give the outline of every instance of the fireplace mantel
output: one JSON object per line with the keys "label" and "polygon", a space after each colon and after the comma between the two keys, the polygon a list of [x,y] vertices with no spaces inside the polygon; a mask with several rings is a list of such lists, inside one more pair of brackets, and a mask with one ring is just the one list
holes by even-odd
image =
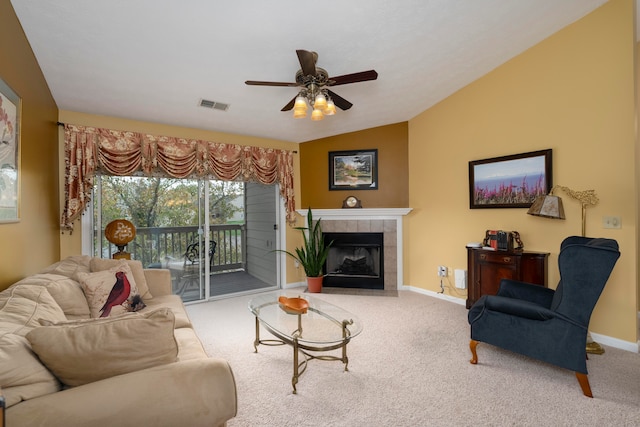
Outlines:
{"label": "fireplace mantel", "polygon": [[[346,209],[312,209],[314,218],[317,219],[329,220],[344,219],[397,219],[408,214],[412,211],[412,208],[352,208]],[[306,217],[309,209],[301,209],[296,211],[304,217]]]}
{"label": "fireplace mantel", "polygon": [[[384,282],[385,290],[398,290],[404,288],[403,278],[403,245],[402,241],[403,235],[403,217],[410,213],[413,208],[345,208],[341,209],[312,209],[314,219],[323,221],[323,231],[330,232],[360,231],[367,232],[384,232]],[[305,218],[308,213],[308,209],[302,209],[296,211]]]}

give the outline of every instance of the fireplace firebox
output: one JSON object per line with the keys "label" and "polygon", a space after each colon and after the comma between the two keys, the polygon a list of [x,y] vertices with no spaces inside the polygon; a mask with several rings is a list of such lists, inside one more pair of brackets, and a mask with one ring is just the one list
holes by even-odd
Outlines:
{"label": "fireplace firebox", "polygon": [[322,286],[349,288],[378,289],[384,289],[383,233],[356,232],[352,233],[322,233],[325,244],[332,242],[323,270],[325,278]]}

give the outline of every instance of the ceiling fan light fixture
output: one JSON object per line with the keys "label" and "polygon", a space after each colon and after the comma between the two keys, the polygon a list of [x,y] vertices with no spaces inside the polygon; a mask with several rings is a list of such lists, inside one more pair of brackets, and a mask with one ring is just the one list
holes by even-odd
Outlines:
{"label": "ceiling fan light fixture", "polygon": [[[244,84],[260,86],[297,87],[299,93],[280,110],[284,112],[293,109],[295,118],[306,117],[308,106],[313,108],[312,120],[321,120],[326,116],[335,115],[337,111],[336,106],[342,110],[348,110],[354,105],[331,91],[327,87],[373,80],[377,80],[378,74],[375,70],[371,70],[331,77],[325,69],[316,66],[318,53],[297,48],[296,52],[301,68],[295,73],[295,82],[276,82],[247,80]],[[329,94],[336,98],[335,103]]]}
{"label": "ceiling fan light fixture", "polygon": [[311,116],[311,120],[316,121],[322,120],[324,118],[324,114],[323,113],[320,109],[316,108],[313,109]]}

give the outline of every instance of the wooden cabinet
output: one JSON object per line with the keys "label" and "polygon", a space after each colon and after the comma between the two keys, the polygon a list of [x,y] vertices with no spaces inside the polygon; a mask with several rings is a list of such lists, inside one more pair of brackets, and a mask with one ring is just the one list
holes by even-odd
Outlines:
{"label": "wooden cabinet", "polygon": [[468,296],[465,307],[470,308],[482,295],[489,294],[496,295],[501,279],[506,278],[535,284],[547,287],[547,273],[548,253],[519,250],[509,251],[492,251],[479,248],[467,248],[468,254]]}

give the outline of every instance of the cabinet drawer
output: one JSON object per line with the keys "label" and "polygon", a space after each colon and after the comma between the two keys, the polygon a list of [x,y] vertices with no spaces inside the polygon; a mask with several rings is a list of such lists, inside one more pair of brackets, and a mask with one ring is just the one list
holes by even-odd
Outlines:
{"label": "cabinet drawer", "polygon": [[479,261],[484,262],[504,264],[512,264],[516,260],[517,256],[512,255],[505,253],[502,254],[498,252],[487,252],[485,253],[480,253],[478,256]]}

